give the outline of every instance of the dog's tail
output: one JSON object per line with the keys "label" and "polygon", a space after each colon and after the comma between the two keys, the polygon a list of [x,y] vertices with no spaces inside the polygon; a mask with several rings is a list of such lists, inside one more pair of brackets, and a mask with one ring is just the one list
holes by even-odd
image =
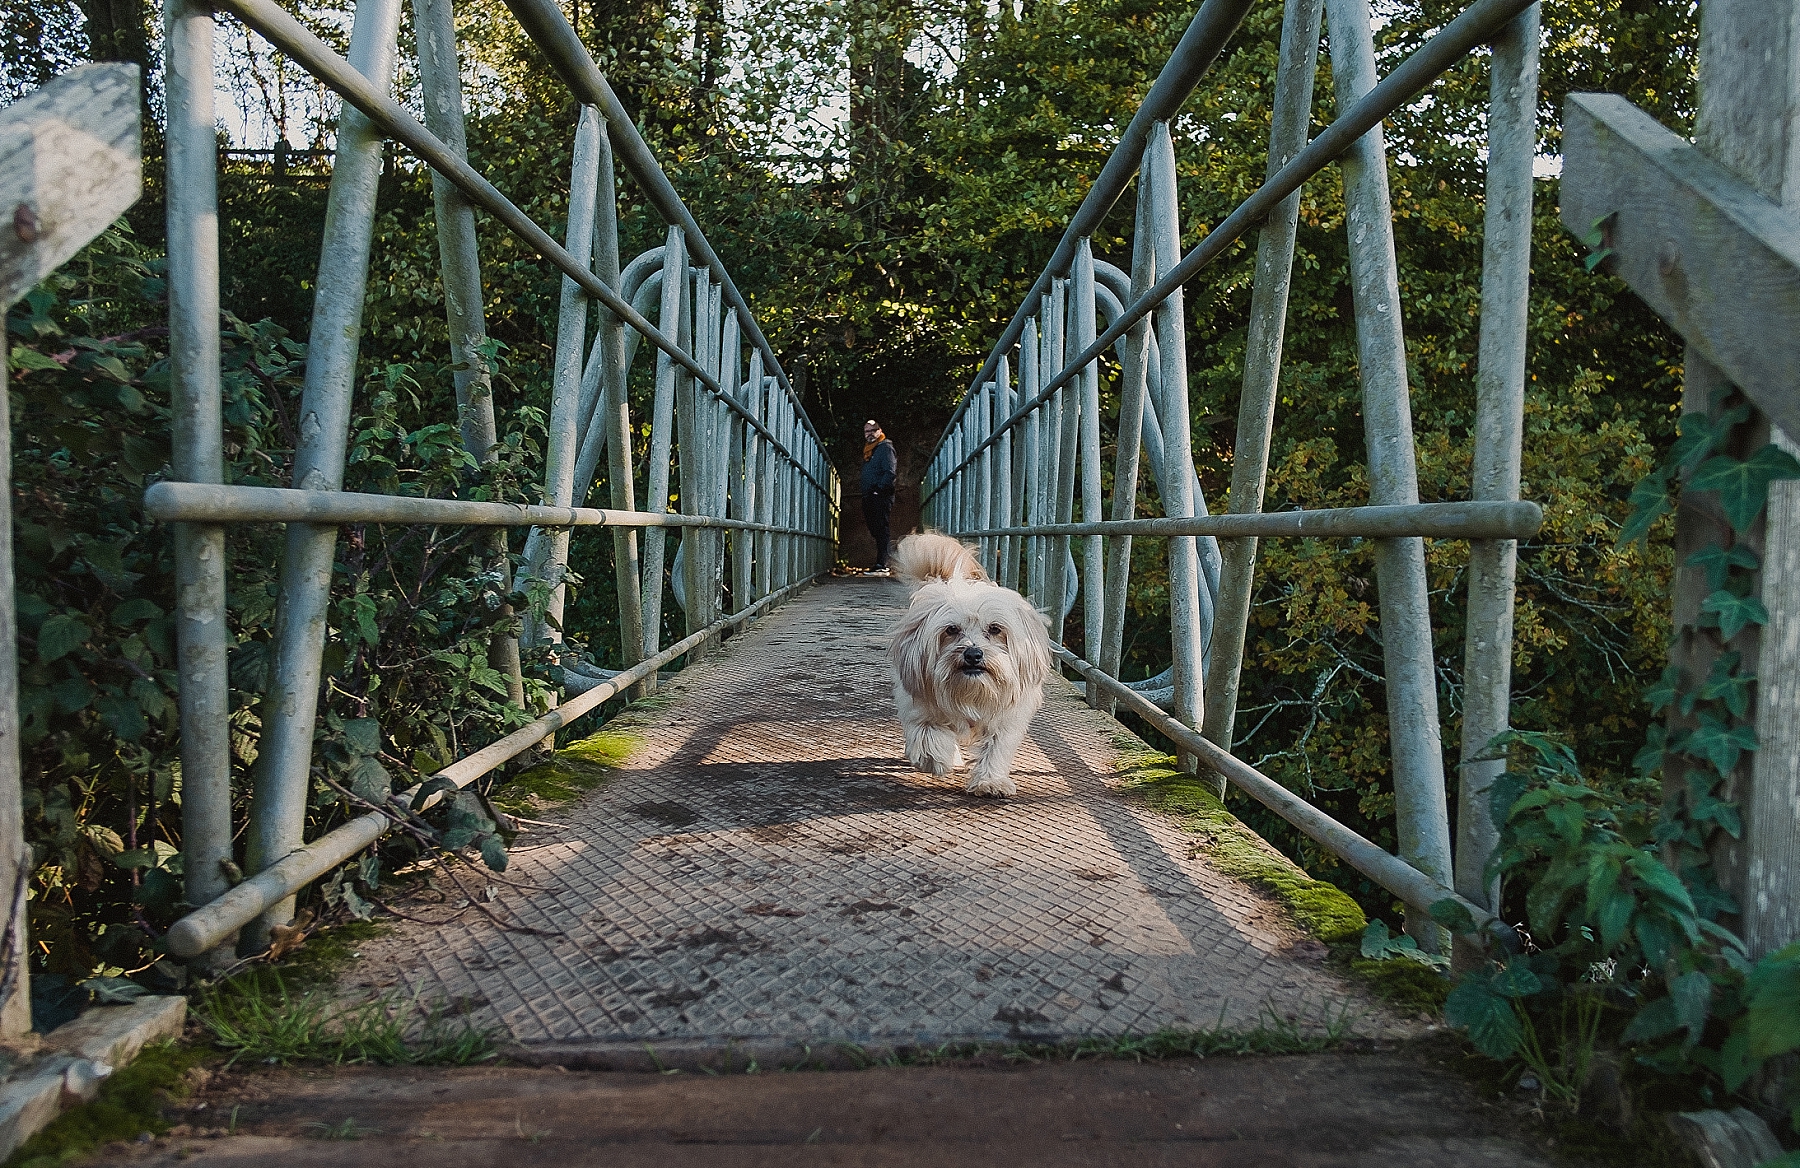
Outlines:
{"label": "dog's tail", "polygon": [[915,589],[931,581],[984,580],[988,578],[977,557],[975,549],[947,535],[927,532],[908,536],[899,544],[894,557],[895,574]]}

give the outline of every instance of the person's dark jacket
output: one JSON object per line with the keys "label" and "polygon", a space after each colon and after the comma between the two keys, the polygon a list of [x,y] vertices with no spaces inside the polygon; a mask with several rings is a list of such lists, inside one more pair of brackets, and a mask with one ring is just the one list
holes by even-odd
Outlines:
{"label": "person's dark jacket", "polygon": [[893,494],[897,473],[897,454],[891,441],[884,439],[877,445],[863,465],[861,473],[861,494],[866,495],[889,495]]}

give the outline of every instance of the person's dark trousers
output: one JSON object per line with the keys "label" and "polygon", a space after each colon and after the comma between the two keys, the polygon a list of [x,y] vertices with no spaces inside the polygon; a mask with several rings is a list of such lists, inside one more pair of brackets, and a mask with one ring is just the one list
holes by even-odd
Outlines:
{"label": "person's dark trousers", "polygon": [[863,494],[862,501],[864,518],[877,549],[876,568],[887,567],[891,535],[890,518],[894,500],[893,493]]}

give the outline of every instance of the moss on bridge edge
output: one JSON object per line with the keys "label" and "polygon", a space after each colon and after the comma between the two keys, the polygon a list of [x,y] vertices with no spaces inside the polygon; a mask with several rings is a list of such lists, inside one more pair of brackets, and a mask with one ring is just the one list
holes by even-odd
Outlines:
{"label": "moss on bridge edge", "polygon": [[517,774],[495,790],[490,798],[497,808],[510,814],[528,816],[572,801],[604,785],[616,771],[643,743],[641,730],[646,714],[667,704],[654,698],[632,704],[594,733],[560,748],[548,759]]}
{"label": "moss on bridge edge", "polygon": [[1115,739],[1122,752],[1117,773],[1125,791],[1178,820],[1183,829],[1200,839],[1195,848],[1222,872],[1269,893],[1282,903],[1300,928],[1324,942],[1347,941],[1359,935],[1368,923],[1362,910],[1343,890],[1310,876],[1228,811],[1205,779],[1175,769],[1176,760],[1122,734]]}

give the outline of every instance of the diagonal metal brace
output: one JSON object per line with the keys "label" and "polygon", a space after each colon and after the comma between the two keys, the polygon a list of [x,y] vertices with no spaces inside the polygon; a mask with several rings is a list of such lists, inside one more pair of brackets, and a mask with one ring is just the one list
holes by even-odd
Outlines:
{"label": "diagonal metal brace", "polygon": [[1561,222],[1592,247],[1610,249],[1605,265],[1717,367],[1790,436],[1800,434],[1800,221],[1626,100],[1614,94],[1570,94],[1564,109]]}

